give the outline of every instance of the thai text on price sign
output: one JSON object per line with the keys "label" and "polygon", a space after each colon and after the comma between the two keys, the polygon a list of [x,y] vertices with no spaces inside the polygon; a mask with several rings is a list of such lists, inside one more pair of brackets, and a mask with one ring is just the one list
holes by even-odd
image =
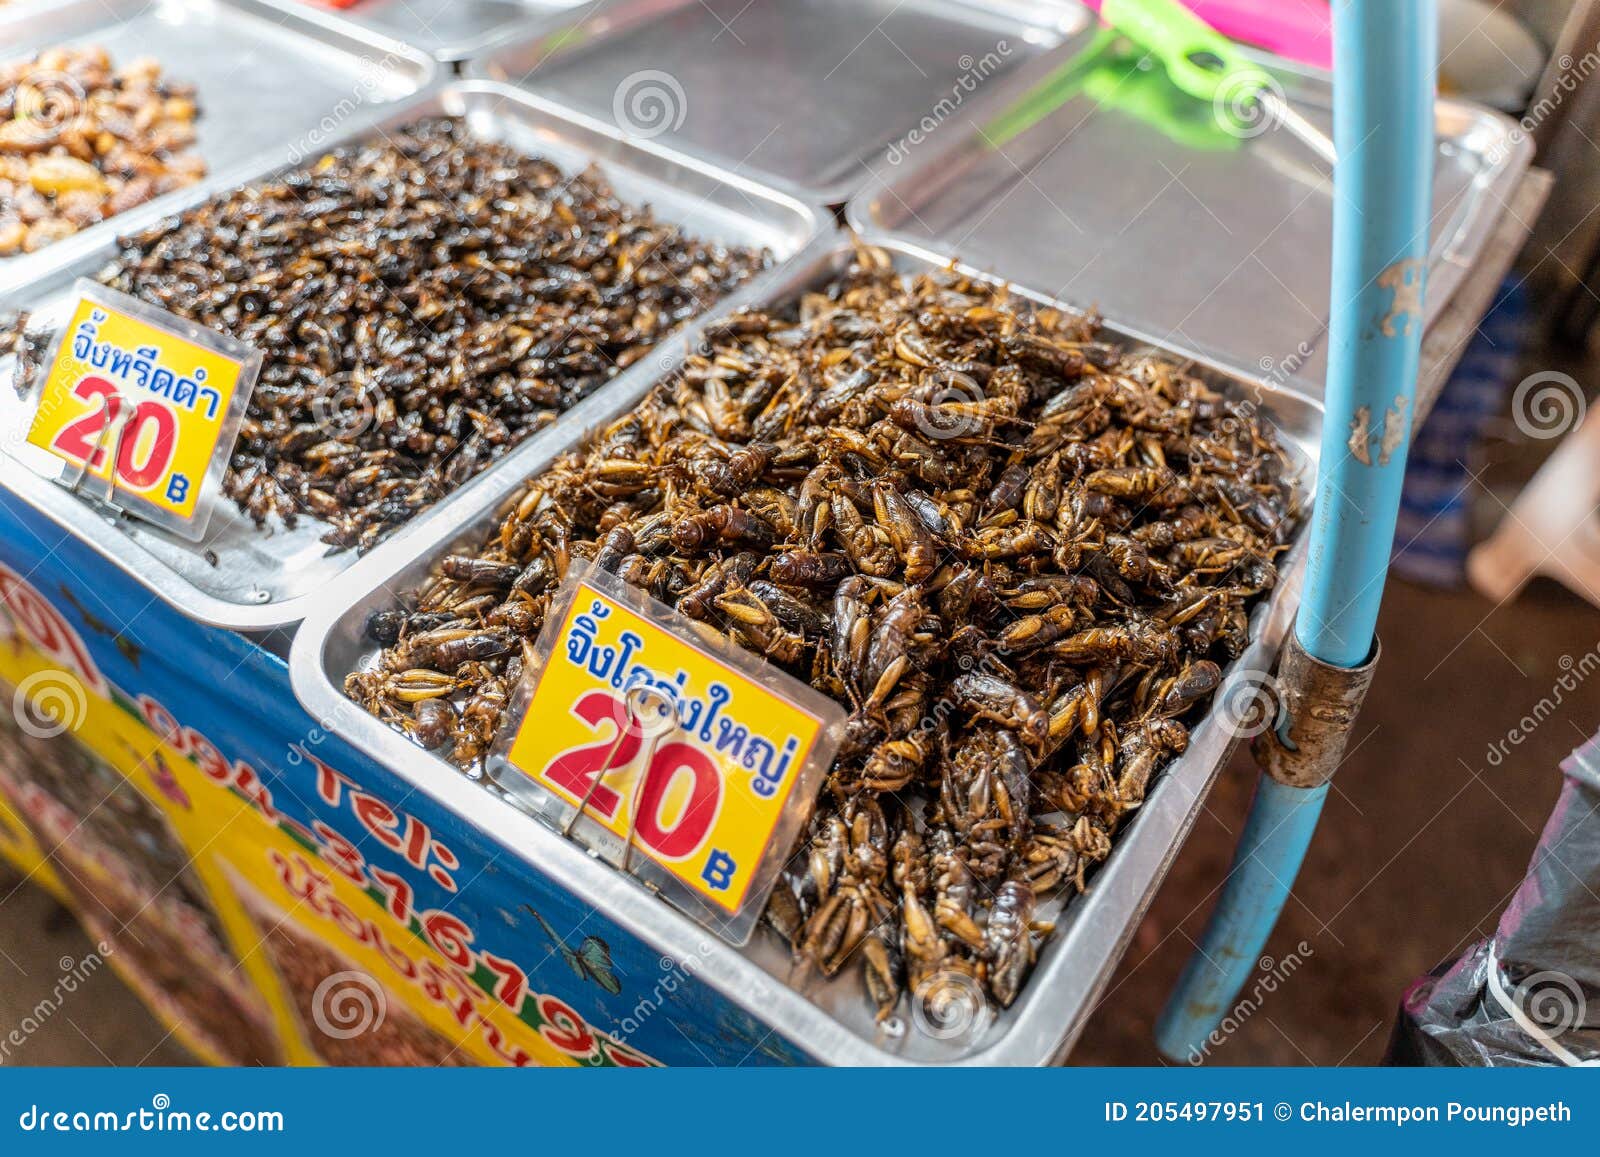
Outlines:
{"label": "thai text on price sign", "polygon": [[261,353],[231,338],[209,331],[140,301],[87,280],[78,281],[65,327],[55,336],[23,442],[50,457],[42,463],[59,480],[92,497],[103,498],[137,516],[192,540],[200,540],[261,364]]}
{"label": "thai text on price sign", "polygon": [[837,703],[599,568],[571,574],[559,592],[512,710],[515,724],[494,751],[491,766],[503,785],[608,860],[637,876],[736,944],[748,939],[836,752],[846,715]]}

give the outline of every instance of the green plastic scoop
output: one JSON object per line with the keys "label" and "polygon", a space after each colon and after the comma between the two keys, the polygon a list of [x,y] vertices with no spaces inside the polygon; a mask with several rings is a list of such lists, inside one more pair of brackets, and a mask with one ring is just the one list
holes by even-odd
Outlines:
{"label": "green plastic scoop", "polygon": [[1100,0],[1100,18],[1160,60],[1174,85],[1196,99],[1211,102],[1218,116],[1247,123],[1254,107],[1288,130],[1333,165],[1337,155],[1329,138],[1294,110],[1282,96],[1278,84],[1268,72],[1245,57],[1236,46],[1176,0]]}

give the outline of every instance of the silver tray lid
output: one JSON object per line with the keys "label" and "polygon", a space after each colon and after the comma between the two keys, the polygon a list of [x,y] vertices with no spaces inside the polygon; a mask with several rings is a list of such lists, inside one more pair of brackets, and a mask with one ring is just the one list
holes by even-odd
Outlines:
{"label": "silver tray lid", "polygon": [[[1329,166],[1285,128],[1270,125],[1227,132],[1212,107],[1178,92],[1158,69],[1116,62],[1092,31],[1065,45],[949,126],[929,146],[899,159],[891,154],[846,209],[847,222],[862,235],[891,238],[930,254],[955,254],[965,264],[1080,307],[1097,309],[1121,328],[1159,345],[1188,349],[1230,371],[1321,399],[1324,385],[1334,191]],[[1426,318],[1436,318],[1476,259],[1531,158],[1532,142],[1499,112],[1443,99],[1435,105],[1438,139]],[[1331,83],[1326,74],[1271,68],[1288,98],[1306,118],[1331,135]]]}
{"label": "silver tray lid", "polygon": [[[347,8],[326,10],[332,18],[386,36],[448,64],[462,61],[529,34],[542,23],[561,14],[562,10],[583,4],[586,0],[363,0]],[[313,4],[316,0],[268,0],[280,8],[297,9]]]}
{"label": "silver tray lid", "polygon": [[813,204],[840,204],[860,188],[883,153],[912,135],[931,132],[937,124],[1031,62],[1083,32],[1092,18],[1075,0],[692,0],[600,0],[520,41],[468,64],[468,75],[508,81],[614,122],[636,136],[651,137]]}

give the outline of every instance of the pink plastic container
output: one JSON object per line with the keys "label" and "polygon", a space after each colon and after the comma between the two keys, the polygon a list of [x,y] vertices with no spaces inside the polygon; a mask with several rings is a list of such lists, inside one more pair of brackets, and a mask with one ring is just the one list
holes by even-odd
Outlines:
{"label": "pink plastic container", "polygon": [[[1321,69],[1332,69],[1332,41],[1331,14],[1327,0],[1183,0],[1186,5],[1219,32],[1233,40],[1257,46],[1282,57]],[[1099,0],[1085,0],[1089,7],[1099,11]]]}

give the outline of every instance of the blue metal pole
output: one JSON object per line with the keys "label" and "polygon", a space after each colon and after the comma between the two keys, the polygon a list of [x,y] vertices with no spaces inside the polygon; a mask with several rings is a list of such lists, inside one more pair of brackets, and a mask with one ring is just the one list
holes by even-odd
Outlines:
{"label": "blue metal pole", "polygon": [[1335,140],[1341,158],[1336,169],[1329,360],[1317,506],[1313,516],[1308,574],[1296,632],[1314,657],[1345,668],[1360,665],[1369,655],[1378,617],[1403,482],[1420,353],[1434,155],[1433,78],[1437,57],[1437,27],[1434,0],[1345,0],[1335,10]]}
{"label": "blue metal pole", "polygon": [[[1329,360],[1318,497],[1310,534],[1309,567],[1295,635],[1312,658],[1343,669],[1361,666],[1371,653],[1397,515],[1419,366],[1434,150],[1433,77],[1438,54],[1435,0],[1336,0],[1334,11],[1336,164]],[[1212,1034],[1248,980],[1293,884],[1326,798],[1327,786],[1291,786],[1263,775],[1219,905],[1157,1024],[1157,1045],[1170,1059],[1196,1061],[1204,1057]]]}
{"label": "blue metal pole", "polygon": [[1265,943],[1281,912],[1321,814],[1328,790],[1327,785],[1311,789],[1289,787],[1261,774],[1228,878],[1201,942],[1189,960],[1156,1026],[1156,1040],[1161,1052],[1172,1060],[1198,1064],[1207,1056],[1214,1033],[1256,967]]}

